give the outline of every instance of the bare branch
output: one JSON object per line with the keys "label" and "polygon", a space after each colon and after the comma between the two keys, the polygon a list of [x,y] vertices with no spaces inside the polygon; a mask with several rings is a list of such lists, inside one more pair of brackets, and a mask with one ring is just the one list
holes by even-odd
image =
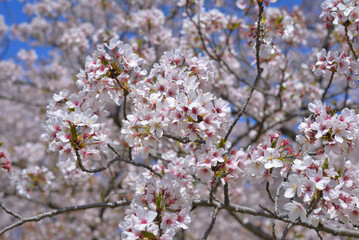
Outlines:
{"label": "bare branch", "polygon": [[358,60],[358,57],[354,49],[349,37],[348,32],[348,27],[350,23],[348,20],[344,25],[345,27],[345,33],[346,39],[350,49],[356,60]]}
{"label": "bare branch", "polygon": [[[151,167],[147,165],[142,163],[138,163],[130,160],[120,159],[119,159],[120,161],[133,165],[133,166],[142,167],[148,170],[155,175],[161,178],[162,178],[162,176],[151,168]],[[120,158],[120,156],[114,148],[110,145],[107,146],[117,155],[117,158]]]}
{"label": "bare branch", "polygon": [[20,220],[22,219],[22,216],[21,216],[5,206],[2,202],[0,202],[0,206],[4,211],[10,215],[11,215],[16,218]]}
{"label": "bare branch", "polygon": [[0,235],[1,235],[10,230],[17,227],[22,225],[28,222],[37,222],[45,218],[52,217],[60,214],[77,211],[89,209],[94,208],[104,208],[102,207],[115,208],[121,206],[129,205],[131,201],[125,200],[120,200],[122,201],[118,201],[110,203],[102,202],[104,203],[95,203],[83,205],[76,206],[66,207],[51,211],[40,214],[32,217],[24,218],[23,218],[19,221],[0,230]]}
{"label": "bare branch", "polygon": [[78,150],[75,150],[75,151],[77,158],[77,164],[80,168],[83,171],[89,173],[95,173],[100,172],[105,170],[109,167],[114,163],[118,161],[122,161],[122,159],[118,156],[110,161],[104,166],[96,169],[87,169],[83,166],[81,158],[78,152]]}
{"label": "bare branch", "polygon": [[202,236],[202,240],[206,240],[208,237],[214,226],[218,212],[218,208],[214,208],[211,221],[210,224],[207,229],[203,237]]}
{"label": "bare branch", "polygon": [[257,236],[261,238],[261,239],[268,240],[272,240],[272,236],[269,234],[265,232],[258,226],[256,226],[249,222],[247,222],[242,219],[236,214],[228,210],[228,211],[233,218],[245,228],[252,233]]}
{"label": "bare branch", "polygon": [[275,223],[273,223],[272,226],[272,236],[274,240],[278,240],[277,239],[275,231]]}
{"label": "bare branch", "polygon": [[327,93],[332,83],[335,72],[332,72],[329,82],[325,90],[322,95],[321,100],[324,101]]}
{"label": "bare branch", "polygon": [[261,24],[263,11],[264,11],[263,2],[261,1],[257,1],[259,8],[258,18],[257,22],[256,51],[256,53],[257,75],[254,82],[252,86],[249,94],[246,100],[243,105],[242,109],[239,112],[236,118],[231,125],[224,139],[224,142],[226,142],[234,127],[245,111],[253,93],[261,77],[263,70],[260,66],[261,63],[260,58],[260,50],[262,38],[261,36],[262,32]]}
{"label": "bare branch", "polygon": [[229,197],[228,188],[228,184],[227,181],[224,185],[224,202],[226,206],[228,206],[230,202]]}
{"label": "bare branch", "polygon": [[298,221],[292,222],[288,219],[288,217],[277,214],[275,214],[267,209],[269,213],[263,210],[259,210],[248,207],[230,203],[227,207],[223,202],[215,201],[211,202],[208,200],[194,200],[193,203],[193,209],[198,206],[215,207],[219,209],[226,209],[231,211],[236,212],[247,214],[255,216],[260,216],[273,219],[279,220],[283,222],[290,223],[297,225],[301,226],[318,231],[329,233],[336,236],[343,236],[359,238],[359,231],[347,229],[343,228],[333,227],[329,225],[319,224],[317,227],[309,223],[305,222]]}
{"label": "bare branch", "polygon": [[268,194],[270,200],[274,203],[275,203],[275,201],[270,191],[269,187],[269,183],[270,182],[266,181],[266,190]]}
{"label": "bare branch", "polygon": [[[167,138],[173,139],[174,140],[185,144],[188,143],[193,142],[188,138],[187,137],[183,138],[174,136],[164,133],[163,132],[163,136]],[[194,141],[195,143],[204,144],[205,144],[205,141],[202,139],[198,139]]]}
{"label": "bare branch", "polygon": [[285,240],[287,235],[289,231],[293,225],[292,223],[289,223],[286,227],[283,233],[281,240]]}

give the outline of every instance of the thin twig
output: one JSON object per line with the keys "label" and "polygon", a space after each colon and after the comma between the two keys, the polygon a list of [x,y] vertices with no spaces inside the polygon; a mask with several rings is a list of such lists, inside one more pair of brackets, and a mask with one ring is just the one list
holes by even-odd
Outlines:
{"label": "thin twig", "polygon": [[327,93],[332,83],[335,72],[332,72],[329,82],[323,94],[322,95],[321,100],[324,101]]}
{"label": "thin twig", "polygon": [[0,206],[4,211],[10,215],[11,215],[16,218],[20,220],[22,219],[22,216],[21,216],[5,206],[2,202],[0,202]]}
{"label": "thin twig", "polygon": [[226,209],[235,212],[252,215],[253,216],[260,216],[268,218],[273,219],[279,220],[283,222],[301,226],[311,229],[328,233],[337,236],[345,236],[350,237],[359,238],[359,231],[347,229],[343,228],[335,227],[325,224],[320,224],[316,226],[306,222],[297,221],[293,222],[290,221],[287,216],[283,216],[279,214],[276,214],[264,207],[260,206],[263,210],[259,210],[244,206],[231,203],[227,206],[222,202],[216,200],[211,203],[209,200],[195,200],[192,204],[192,210],[200,206],[211,207],[215,207],[219,209]]}
{"label": "thin twig", "polygon": [[281,187],[282,189],[282,184],[280,184],[277,189],[274,202],[274,212],[277,213],[278,213],[278,200],[280,195]]}
{"label": "thin twig", "polygon": [[202,238],[202,240],[206,240],[208,237],[214,226],[218,212],[218,208],[214,208],[211,221],[210,224],[207,229]]}
{"label": "thin twig", "polygon": [[[174,136],[164,133],[163,132],[163,136],[167,138],[169,138],[182,143],[186,143],[184,144],[192,142],[189,138],[185,137],[183,138]],[[195,143],[204,144],[205,144],[205,141],[202,139],[198,139],[194,141]]]}
{"label": "thin twig", "polygon": [[349,90],[350,86],[349,88],[349,82],[347,82],[347,85],[345,89],[345,95],[343,105],[342,109],[343,108],[347,107],[347,103],[349,95]]}
{"label": "thin twig", "polygon": [[230,202],[229,197],[228,189],[228,185],[227,181],[224,185],[224,201],[225,205],[226,205],[228,206]]}
{"label": "thin twig", "polygon": [[273,216],[276,216],[276,214],[267,208],[261,205],[259,205],[259,207],[269,214]]}
{"label": "thin twig", "polygon": [[236,214],[229,210],[228,211],[233,218],[245,228],[252,233],[257,236],[261,238],[262,239],[267,240],[271,240],[273,239],[271,235],[263,231],[260,227],[261,226],[256,226],[251,223],[252,222],[247,222],[242,219]]}
{"label": "thin twig", "polygon": [[212,203],[215,197],[215,195],[217,188],[217,178],[218,177],[214,176],[211,184],[211,187],[209,195],[209,199],[211,203]]}
{"label": "thin twig", "polygon": [[66,207],[51,211],[40,214],[32,217],[24,218],[23,218],[19,221],[0,230],[0,235],[14,228],[22,225],[28,222],[37,222],[45,218],[52,217],[61,214],[76,211],[84,210],[94,208],[103,208],[101,207],[115,208],[121,206],[129,205],[131,201],[125,200],[120,200],[122,201],[118,201],[109,203],[105,202],[101,203],[95,203],[83,205],[76,206]]}
{"label": "thin twig", "polygon": [[270,200],[274,203],[275,203],[275,200],[274,200],[269,188],[269,183],[270,182],[266,181],[266,190],[268,194]]}
{"label": "thin twig", "polygon": [[272,236],[274,240],[278,240],[277,239],[275,231],[275,223],[273,223],[272,226]]}
{"label": "thin twig", "polygon": [[122,159],[118,156],[110,161],[104,166],[99,168],[93,169],[88,169],[83,166],[81,158],[78,152],[78,150],[75,150],[75,151],[77,158],[77,164],[82,171],[89,173],[95,173],[100,172],[105,170],[109,167],[114,163],[118,161],[122,161]]}
{"label": "thin twig", "polygon": [[348,32],[349,21],[348,21],[344,24],[345,28],[345,33],[346,39],[350,49],[356,60],[358,60],[358,57],[354,49],[349,37]]}
{"label": "thin twig", "polygon": [[261,33],[262,31],[261,27],[262,15],[264,10],[262,1],[257,1],[259,8],[258,18],[257,22],[256,51],[256,59],[257,71],[257,75],[254,82],[252,86],[249,94],[246,100],[243,105],[242,109],[239,112],[236,118],[231,125],[224,139],[224,142],[226,142],[234,127],[245,111],[253,93],[261,77],[263,70],[260,66],[261,63],[260,58],[260,49],[262,41]]}
{"label": "thin twig", "polygon": [[320,240],[324,240],[323,239],[318,230],[316,230],[316,232]]}
{"label": "thin twig", "polygon": [[[120,161],[133,165],[133,166],[142,167],[148,170],[152,173],[160,178],[162,178],[162,176],[151,168],[151,167],[147,165],[142,163],[138,163],[131,160],[121,159],[120,160]],[[118,152],[110,145],[107,146],[116,154],[119,159],[120,157],[120,156]]]}
{"label": "thin twig", "polygon": [[28,101],[21,99],[13,97],[9,97],[2,95],[0,95],[0,99],[4,99],[5,100],[10,101],[21,104],[28,106],[39,107],[46,107],[47,105],[48,104],[39,103]]}
{"label": "thin twig", "polygon": [[290,228],[294,225],[291,223],[289,223],[286,227],[283,233],[281,240],[285,240],[287,236],[287,233],[288,235]]}

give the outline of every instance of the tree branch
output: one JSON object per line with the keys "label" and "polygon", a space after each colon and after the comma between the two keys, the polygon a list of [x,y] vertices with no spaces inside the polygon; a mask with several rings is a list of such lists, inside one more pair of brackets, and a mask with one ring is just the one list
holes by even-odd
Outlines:
{"label": "tree branch", "polygon": [[125,200],[120,200],[122,201],[118,201],[110,203],[102,202],[104,203],[95,203],[83,205],[76,206],[66,207],[51,211],[40,214],[32,217],[24,218],[23,218],[19,221],[0,230],[0,235],[1,235],[10,230],[14,228],[22,225],[28,222],[37,222],[45,218],[52,217],[60,214],[77,211],[89,209],[94,208],[100,208],[104,207],[115,208],[121,206],[129,205],[131,201]]}
{"label": "tree branch", "polygon": [[[182,143],[187,144],[185,143],[190,143],[191,141],[190,139],[186,137],[184,138],[174,136],[164,133],[163,134],[164,137],[169,138]],[[202,139],[198,139],[193,142],[195,142],[201,144],[205,144],[205,141]]]}
{"label": "tree branch", "polygon": [[289,231],[293,225],[290,223],[288,224],[287,225],[283,233],[281,240],[285,240],[287,235],[289,232]]}
{"label": "tree branch", "polygon": [[214,226],[218,212],[218,208],[214,208],[211,221],[210,224],[207,229],[202,238],[202,240],[206,240],[208,237]]}
{"label": "tree branch", "polygon": [[98,168],[94,169],[88,169],[83,166],[81,158],[78,152],[78,150],[75,150],[75,151],[77,158],[77,164],[82,171],[89,173],[95,173],[100,172],[105,170],[109,167],[114,163],[118,161],[124,161],[118,156],[110,161],[103,167]]}
{"label": "tree branch", "polygon": [[228,211],[233,218],[245,228],[252,233],[257,236],[261,238],[261,239],[268,240],[272,240],[272,236],[263,231],[259,226],[256,226],[249,222],[246,222],[243,220],[238,216],[234,213],[228,210]]}
{"label": "tree branch", "polygon": [[120,161],[133,165],[133,166],[142,167],[148,170],[152,173],[160,178],[162,178],[162,176],[151,168],[151,167],[147,165],[142,163],[138,163],[130,160],[121,159],[119,154],[118,153],[112,146],[108,144],[108,147],[116,154]]}
{"label": "tree branch", "polygon": [[261,62],[260,61],[260,55],[261,39],[262,41],[261,35],[262,31],[261,27],[262,15],[264,10],[262,1],[257,1],[259,8],[258,18],[257,22],[257,26],[256,47],[256,57],[257,71],[257,75],[254,82],[252,86],[249,94],[246,100],[243,105],[242,109],[239,112],[236,118],[231,125],[224,139],[224,142],[226,142],[234,127],[245,111],[247,106],[256,87],[261,77],[263,70],[260,66]]}
{"label": "tree branch", "polygon": [[348,20],[345,24],[344,22],[345,32],[346,39],[350,49],[356,60],[358,60],[358,57],[349,38],[348,31],[348,27],[350,23]]}
{"label": "tree branch", "polygon": [[301,226],[318,231],[329,233],[336,236],[343,236],[359,238],[359,231],[342,228],[334,227],[325,224],[319,224],[317,227],[309,223],[305,222],[298,221],[292,222],[288,219],[288,217],[277,214],[267,212],[263,210],[259,210],[248,207],[230,203],[227,207],[223,202],[217,201],[213,201],[212,203],[208,200],[194,200],[193,203],[193,209],[198,206],[215,207],[219,209],[226,209],[231,211],[236,212],[247,214],[255,216],[260,216],[272,219],[280,220],[280,221],[288,223],[292,223],[293,225],[297,225]]}
{"label": "tree branch", "polygon": [[7,214],[11,215],[16,218],[20,220],[22,219],[22,216],[21,216],[5,206],[2,202],[0,202],[0,206]]}
{"label": "tree branch", "polygon": [[329,82],[325,90],[322,95],[321,100],[324,101],[327,93],[332,83],[335,72],[332,72]]}

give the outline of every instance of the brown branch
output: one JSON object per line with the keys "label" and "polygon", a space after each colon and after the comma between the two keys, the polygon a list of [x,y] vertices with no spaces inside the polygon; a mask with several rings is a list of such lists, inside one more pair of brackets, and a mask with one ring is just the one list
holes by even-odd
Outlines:
{"label": "brown branch", "polygon": [[257,75],[254,82],[252,86],[249,94],[242,108],[239,112],[236,118],[231,125],[224,139],[224,142],[226,142],[234,127],[245,111],[247,106],[256,87],[261,77],[263,70],[260,66],[261,62],[260,59],[260,55],[261,39],[262,41],[261,35],[262,31],[261,27],[262,15],[264,11],[263,2],[261,1],[257,1],[259,8],[258,18],[257,22],[256,51],[256,53]]}
{"label": "brown branch", "polygon": [[228,206],[230,202],[229,197],[228,188],[228,184],[227,181],[224,185],[224,202],[226,206]]}
{"label": "brown branch", "polygon": [[[188,143],[192,142],[189,138],[185,137],[183,138],[174,136],[164,133],[163,132],[163,136],[167,138],[173,139],[174,140],[185,144]],[[195,143],[204,144],[205,144],[205,141],[202,139],[198,139],[194,141]]]}
{"label": "brown branch", "polygon": [[109,167],[114,163],[118,161],[122,161],[122,159],[118,156],[110,161],[104,166],[99,168],[93,169],[88,169],[83,166],[81,158],[78,152],[78,150],[75,150],[76,155],[77,159],[77,164],[82,171],[84,172],[91,173],[95,173],[100,172],[105,170]]}
{"label": "brown branch", "polygon": [[249,222],[246,222],[234,213],[228,210],[229,214],[239,223],[245,228],[252,233],[257,236],[261,238],[261,239],[268,240],[272,240],[272,236],[265,232],[258,226],[256,226]]}
{"label": "brown branch", "polygon": [[273,223],[272,226],[272,234],[273,240],[277,240],[276,234],[275,231],[275,223]]}
{"label": "brown branch", "polygon": [[0,202],[0,206],[7,214],[11,215],[16,218],[20,220],[22,219],[22,216],[21,216],[5,206],[2,202]]}
{"label": "brown branch", "polygon": [[22,225],[28,222],[37,222],[45,218],[53,217],[54,216],[65,213],[77,211],[90,209],[93,208],[103,208],[101,207],[115,208],[121,206],[129,205],[131,201],[125,200],[120,200],[122,201],[118,201],[109,203],[104,202],[102,203],[95,203],[83,205],[76,206],[66,207],[51,211],[40,214],[32,217],[24,218],[23,218],[19,221],[0,230],[0,235],[1,235],[10,230],[17,227]]}
{"label": "brown branch", "polygon": [[348,31],[348,27],[350,23],[348,20],[345,24],[344,22],[345,32],[346,39],[350,49],[356,60],[358,60],[358,57],[349,38]]}
{"label": "brown branch", "polygon": [[291,223],[287,224],[287,225],[283,233],[281,240],[285,240],[287,235],[288,234],[290,229],[291,229],[293,225]]}
{"label": "brown branch", "polygon": [[218,208],[214,208],[211,221],[210,224],[207,229],[202,238],[202,240],[206,240],[208,237],[214,226],[218,212]]}
{"label": "brown branch", "polygon": [[332,72],[329,82],[323,94],[322,95],[321,100],[324,101],[327,93],[332,83],[335,72]]}
{"label": "brown branch", "polygon": [[270,191],[269,187],[269,183],[270,182],[266,181],[266,190],[268,194],[270,200],[274,203],[275,203],[275,201]]}
{"label": "brown branch", "polygon": [[145,164],[141,163],[134,162],[133,160],[129,160],[121,159],[119,154],[118,153],[112,146],[108,144],[108,147],[116,154],[120,161],[130,164],[134,166],[140,167],[144,168],[148,170],[152,173],[160,178],[162,178],[162,176],[151,168],[151,167]]}
{"label": "brown branch", "polygon": [[342,228],[335,227],[325,224],[319,224],[317,227],[309,223],[305,222],[298,221],[292,222],[288,219],[288,217],[277,214],[275,214],[271,211],[267,212],[263,210],[259,210],[248,207],[230,203],[227,207],[224,203],[217,201],[213,201],[212,203],[208,200],[194,200],[193,203],[193,209],[199,206],[214,207],[219,209],[226,209],[231,211],[236,212],[247,214],[254,216],[260,216],[272,219],[280,220],[280,221],[293,224],[293,226],[296,225],[302,226],[307,228],[328,233],[337,236],[343,236],[359,238],[359,231]]}

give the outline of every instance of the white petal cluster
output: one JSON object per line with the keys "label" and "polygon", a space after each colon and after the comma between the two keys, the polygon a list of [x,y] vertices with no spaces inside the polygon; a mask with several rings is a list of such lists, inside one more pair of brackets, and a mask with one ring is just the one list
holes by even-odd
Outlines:
{"label": "white petal cluster", "polygon": [[138,82],[131,90],[130,98],[132,99],[134,108],[132,114],[128,116],[121,133],[125,135],[125,139],[131,147],[135,146],[137,150],[142,153],[142,157],[146,158],[149,153],[155,153],[156,148],[159,141],[165,134],[181,138],[185,138],[191,141],[202,140],[210,142],[218,142],[224,135],[229,123],[230,108],[227,102],[214,96],[210,91],[213,81],[214,73],[214,69],[211,62],[206,58],[193,57],[189,52],[184,52],[177,50],[173,52],[168,52],[160,59],[160,63],[156,64],[144,81]]}
{"label": "white petal cluster", "polygon": [[100,160],[100,151],[103,147],[103,144],[106,143],[106,136],[102,132],[102,127],[104,119],[108,113],[103,109],[104,104],[94,98],[90,98],[90,95],[83,92],[69,95],[69,91],[64,91],[54,95],[54,100],[50,103],[47,115],[49,118],[43,126],[45,133],[41,136],[44,140],[49,142],[49,151],[59,152],[59,157],[60,161],[75,161],[77,158],[76,151],[80,154],[81,158],[88,160]]}
{"label": "white petal cluster", "polygon": [[308,107],[313,114],[313,115],[305,119],[300,123],[299,128],[303,135],[297,137],[298,141],[303,144],[306,149],[315,150],[322,146],[326,152],[333,152],[336,154],[341,154],[353,156],[359,152],[359,115],[353,110],[346,108],[341,111],[341,113],[334,113],[329,106],[317,99],[314,103],[310,103]]}
{"label": "white petal cluster", "polygon": [[357,79],[353,79],[352,73],[356,75],[355,78],[358,78],[359,72],[359,62],[354,60],[344,52],[332,51],[327,52],[324,48],[318,55],[317,53],[317,62],[313,66],[312,70],[316,76],[323,76],[328,80],[332,74],[336,73],[345,77],[348,82],[350,87],[354,87]]}
{"label": "white petal cluster", "polygon": [[[189,214],[191,209],[192,195],[191,190],[193,187],[191,183],[193,179],[188,171],[184,176],[174,169],[181,165],[169,163],[170,166],[167,170],[159,166],[158,170],[162,171],[162,178],[158,178],[153,175],[144,176],[143,178],[138,179],[134,188],[136,194],[129,209],[126,212],[126,216],[123,222],[119,225],[123,231],[123,237],[127,239],[141,239],[148,237],[159,239],[173,239],[177,229],[187,229],[191,221]],[[185,159],[178,159],[180,162]],[[178,161],[174,159],[174,163]]]}
{"label": "white petal cluster", "polygon": [[322,4],[321,6],[323,11],[320,16],[322,18],[326,21],[331,22],[336,25],[340,24],[344,24],[348,21],[351,23],[358,24],[359,20],[358,19],[359,8],[358,4],[359,4],[357,0],[325,0]]}
{"label": "white petal cluster", "polygon": [[51,184],[53,179],[55,178],[52,172],[47,169],[47,168],[43,166],[41,167],[36,166],[34,167],[21,170],[21,174],[19,180],[18,180],[16,185],[16,189],[19,194],[24,196],[28,198],[31,198],[31,192],[32,192],[34,188],[39,188],[42,190],[46,190]]}

